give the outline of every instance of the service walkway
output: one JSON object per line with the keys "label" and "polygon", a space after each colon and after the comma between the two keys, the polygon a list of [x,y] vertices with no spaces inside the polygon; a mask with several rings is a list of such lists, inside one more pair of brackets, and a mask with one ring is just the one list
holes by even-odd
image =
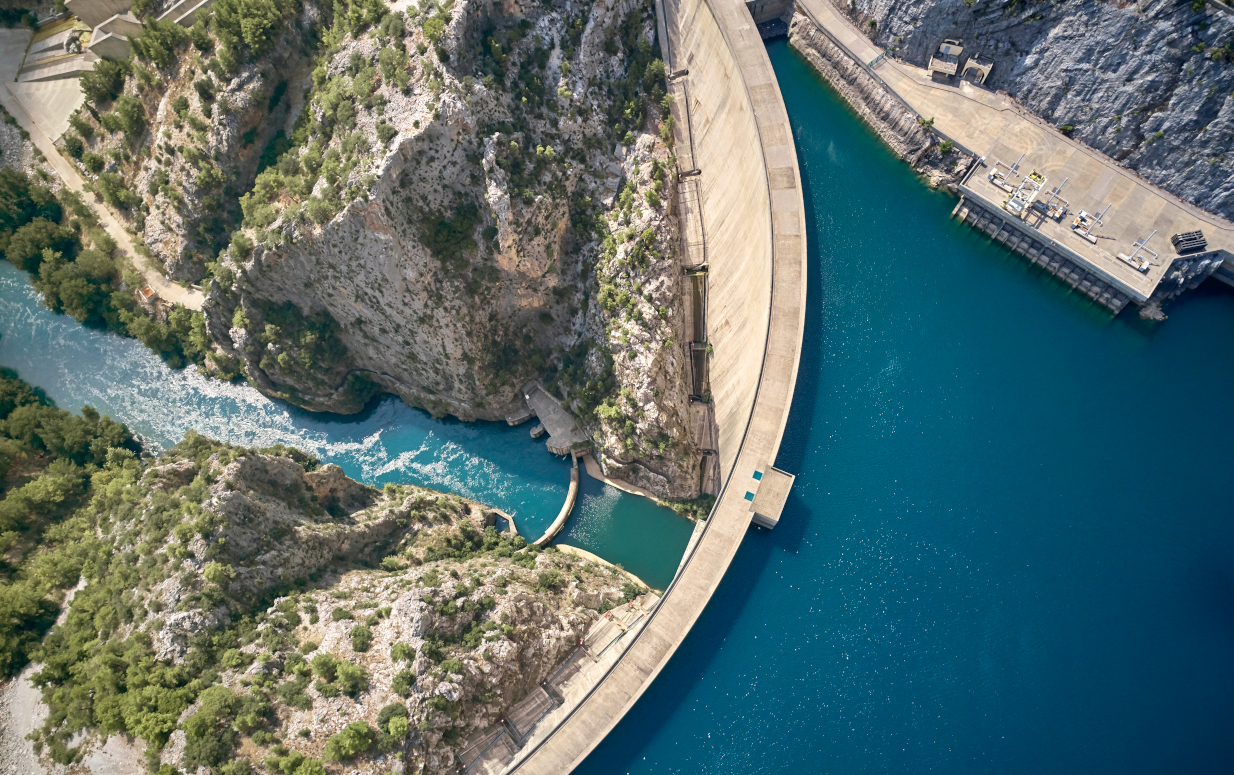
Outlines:
{"label": "service walkway", "polygon": [[670,659],[717,588],[752,521],[751,505],[764,472],[774,464],[792,400],[804,327],[806,252],[803,203],[796,155],[787,115],[765,48],[744,3],[739,0],[664,0],[656,3],[670,71],[690,70],[689,122],[694,127],[693,154],[700,173],[710,271],[710,340],[715,348],[713,390],[719,429],[722,491],[698,542],[689,550],[672,584],[641,630],[626,637],[625,651],[581,700],[547,715],[508,771],[560,775],[574,769],[629,710]]}

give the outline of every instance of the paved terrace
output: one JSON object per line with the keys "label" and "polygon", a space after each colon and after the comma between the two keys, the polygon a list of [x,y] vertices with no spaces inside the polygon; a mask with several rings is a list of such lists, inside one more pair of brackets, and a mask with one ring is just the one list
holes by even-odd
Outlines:
{"label": "paved terrace", "polygon": [[803,207],[795,149],[784,105],[766,51],[750,16],[741,0],[662,0],[656,4],[669,70],[688,69],[693,155],[702,179],[702,203],[710,271],[709,335],[715,349],[712,386],[719,429],[722,491],[699,541],[688,552],[674,580],[642,630],[625,638],[630,645],[582,700],[549,714],[508,771],[559,775],[575,768],[635,703],[680,645],[723,577],[750,524],[759,481],[755,476],[773,465],[791,406],[804,327],[806,254]]}
{"label": "paved terrace", "polygon": [[[969,176],[965,193],[984,200],[991,208],[999,211],[1008,194],[985,178],[998,160],[1012,165],[1024,154],[1018,173],[1025,176],[1035,169],[1046,177],[1046,193],[1068,179],[1061,195],[1071,204],[1063,224],[1029,215],[1028,224],[1087,263],[1092,271],[1124,290],[1133,300],[1146,301],[1166,273],[1175,254],[1169,238],[1175,233],[1202,230],[1208,242],[1208,252],[1221,251],[1227,266],[1234,266],[1234,224],[1206,212],[1153,185],[1101,153],[1063,135],[1056,128],[1019,106],[1011,97],[960,81],[953,86],[932,81],[927,71],[885,56],[871,72],[916,113],[934,119],[934,129],[986,162]],[[797,0],[799,8],[853,56],[868,65],[883,53],[827,0]],[[1156,229],[1157,235],[1146,245],[1161,256],[1145,275],[1116,257],[1118,253],[1133,254],[1133,241],[1147,237]],[[1095,246],[1073,232],[1069,223],[1079,210],[1099,214],[1108,203],[1112,205],[1102,224],[1091,231],[1098,239]],[[1014,188],[1023,178],[1013,177],[1009,181]]]}

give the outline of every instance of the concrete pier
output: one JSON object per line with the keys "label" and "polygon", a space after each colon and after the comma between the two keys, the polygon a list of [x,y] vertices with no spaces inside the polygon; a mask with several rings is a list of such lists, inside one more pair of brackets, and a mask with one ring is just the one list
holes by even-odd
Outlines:
{"label": "concrete pier", "polygon": [[571,479],[566,499],[557,517],[542,536],[533,543],[540,548],[546,546],[560,531],[564,526],[575,504],[579,488],[580,475],[577,455],[573,459],[573,466],[571,472]]}
{"label": "concrete pier", "polygon": [[[586,433],[582,431],[572,415],[566,410],[535,381],[525,386],[523,390],[525,401],[531,412],[540,419],[540,428],[547,431],[549,435],[546,445],[551,454],[564,455],[570,454],[577,446],[585,444],[590,441]],[[537,438],[536,429],[532,429],[533,438]]]}

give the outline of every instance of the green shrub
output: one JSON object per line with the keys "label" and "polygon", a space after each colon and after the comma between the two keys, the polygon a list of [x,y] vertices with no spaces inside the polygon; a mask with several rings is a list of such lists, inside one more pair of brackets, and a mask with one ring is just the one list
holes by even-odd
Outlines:
{"label": "green shrub", "polygon": [[335,680],[340,662],[333,655],[323,652],[316,655],[311,661],[313,672],[324,681],[331,682]]}
{"label": "green shrub", "polygon": [[95,133],[94,126],[83,118],[80,109],[73,112],[69,117],[69,121],[71,128],[83,138],[89,138]]}
{"label": "green shrub", "polygon": [[372,636],[371,629],[365,625],[357,625],[351,629],[349,635],[353,649],[357,652],[366,652],[371,644]]}
{"label": "green shrub", "polygon": [[277,690],[278,697],[286,704],[299,710],[305,711],[312,708],[312,697],[306,692],[309,682],[309,677],[302,675],[281,684]]}
{"label": "green shrub", "polygon": [[333,621],[349,620],[354,618],[352,612],[347,609],[340,607],[336,607],[332,612],[331,616]]}
{"label": "green shrub", "polygon": [[90,173],[95,174],[101,173],[105,166],[106,162],[105,158],[98,154],[91,152],[84,152],[81,158],[83,165]]}
{"label": "green shrub", "polygon": [[124,210],[128,210],[140,203],[140,198],[125,186],[123,177],[117,173],[104,173],[98,175],[98,188],[106,203],[110,206]]}
{"label": "green shrub", "polygon": [[390,656],[393,661],[410,661],[414,660],[415,654],[415,649],[410,644],[399,642],[391,646]]}
{"label": "green shrub", "polygon": [[378,732],[365,721],[357,721],[348,724],[341,732],[331,737],[328,741],[325,749],[324,758],[328,761],[342,761],[351,759],[370,749]]}
{"label": "green shrub", "polygon": [[222,653],[220,660],[220,664],[224,667],[232,669],[239,669],[245,667],[253,661],[253,656],[237,649],[228,649]]}
{"label": "green shrub", "polygon": [[75,134],[66,134],[64,138],[65,148],[71,157],[80,160],[84,152],[84,143],[81,137]]}
{"label": "green shrub", "polygon": [[394,693],[403,697],[409,697],[411,688],[415,685],[416,674],[410,670],[401,670],[393,679],[391,688]]}
{"label": "green shrub", "polygon": [[362,666],[346,662],[340,662],[337,669],[337,684],[344,694],[353,697],[365,690],[368,685],[368,677],[367,670]]}
{"label": "green shrub", "polygon": [[409,718],[409,712],[405,705],[401,703],[392,703],[383,707],[379,713],[376,722],[377,727],[386,733],[390,733],[389,726],[391,720],[398,718],[405,720]]}

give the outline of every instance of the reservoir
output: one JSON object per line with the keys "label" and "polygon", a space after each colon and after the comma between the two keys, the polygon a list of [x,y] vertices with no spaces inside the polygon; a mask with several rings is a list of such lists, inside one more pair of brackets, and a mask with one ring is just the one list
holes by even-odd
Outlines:
{"label": "reservoir", "polygon": [[[85,328],[67,316],[52,314],[42,306],[25,273],[0,260],[0,365],[13,369],[27,382],[44,390],[62,408],[75,411],[89,404],[160,446],[171,447],[190,429],[214,438],[249,447],[264,447],[279,443],[298,447],[342,468],[355,479],[378,486],[387,482],[420,485],[463,495],[512,514],[521,534],[534,541],[558,515],[570,482],[570,461],[549,454],[543,442],[530,439],[530,424],[514,427],[492,422],[465,423],[454,419],[436,419],[389,396],[374,401],[363,413],[351,416],[315,414],[263,396],[246,384],[235,385],[205,378],[191,369],[172,371],[137,341]],[[645,498],[629,495],[582,474],[578,502],[557,542],[578,546],[624,567],[655,588],[664,589],[672,579],[695,524]]]}
{"label": "reservoir", "polygon": [[810,269],[806,336],[793,408],[777,465],[798,477],[776,530],[751,530],[711,603],[663,673],[576,773],[609,773],[1229,772],[1234,765],[1234,510],[1229,495],[1234,456],[1234,293],[1205,285],[1166,310],[1170,320],[1152,326],[1127,313],[1117,317],[948,216],[956,199],[927,189],[781,40],[768,47],[795,133],[807,210]]}

